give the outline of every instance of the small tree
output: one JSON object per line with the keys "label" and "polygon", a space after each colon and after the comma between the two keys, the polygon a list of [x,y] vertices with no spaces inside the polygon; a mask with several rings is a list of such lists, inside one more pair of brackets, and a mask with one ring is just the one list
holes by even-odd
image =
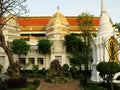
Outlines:
{"label": "small tree", "polygon": [[39,53],[46,54],[51,52],[51,45],[52,45],[50,41],[51,40],[45,39],[41,39],[40,41],[39,39],[37,46],[38,44],[38,47]]}
{"label": "small tree", "polygon": [[107,70],[108,66],[107,67],[107,62],[100,62],[97,66],[97,71],[101,72],[99,74],[103,79],[104,83],[106,79]]}
{"label": "small tree", "polygon": [[24,39],[17,39],[13,40],[13,42],[11,44],[11,48],[13,52],[13,53],[18,54],[20,60],[20,55],[23,54],[25,55],[28,54],[29,48],[30,50],[30,45],[28,44],[27,43]]}
{"label": "small tree", "polygon": [[63,70],[67,72],[69,68],[69,65],[68,64],[64,64],[63,66]]}
{"label": "small tree", "polygon": [[89,32],[93,29],[92,25],[93,27],[93,15],[91,15],[91,14],[87,12],[85,12],[81,13],[78,17],[77,22],[78,20],[78,25],[80,29],[80,30],[82,33],[80,35],[83,40],[85,44],[85,48],[84,46],[83,50],[84,48],[83,55],[84,53],[83,58],[85,66],[85,74],[84,72],[85,76],[84,74],[86,84],[87,86],[87,79],[88,79],[87,75],[89,62],[91,62],[92,58],[92,52],[91,43],[92,39],[91,34],[93,33]]}
{"label": "small tree", "polygon": [[38,47],[39,53],[45,54],[44,55],[45,61],[46,59],[46,55],[50,53],[51,53],[51,46],[52,44],[50,40],[46,39],[43,39],[39,40],[37,45]]}
{"label": "small tree", "polygon": [[97,65],[97,69],[100,73],[101,78],[102,77],[104,81],[106,81],[110,82],[111,86],[111,90],[115,90],[113,88],[113,78],[116,73],[120,71],[120,67],[119,64],[118,64],[115,62],[101,62]]}
{"label": "small tree", "polygon": [[81,66],[83,63],[83,54],[81,50],[81,52],[79,51],[74,51],[72,54],[71,58],[70,59],[70,64],[74,67],[75,66],[79,66],[79,69],[81,72],[82,68],[81,70]]}
{"label": "small tree", "polygon": [[80,71],[81,69],[81,65],[83,60],[82,56],[83,58],[83,53],[84,47],[85,45],[82,41],[78,36],[74,34],[69,34],[71,35],[66,35],[65,38],[66,51],[70,53],[71,55],[70,60],[70,64],[73,66],[80,66]]}
{"label": "small tree", "polygon": [[37,74],[39,70],[39,66],[37,65],[33,65],[33,69],[32,67],[34,74],[34,78],[36,79],[37,78]]}
{"label": "small tree", "polygon": [[91,33],[91,29],[93,29],[92,25],[93,27],[93,15],[89,14],[91,13],[85,12],[87,13],[84,12],[82,13],[78,16],[77,22],[78,20],[78,25],[80,29],[82,32],[80,35],[82,39],[83,37],[84,44],[85,42],[86,47],[84,47],[84,56],[85,70],[88,70],[88,63],[91,59],[92,55],[91,53],[92,53],[91,49],[92,51],[91,46],[92,45],[90,45],[92,40]]}

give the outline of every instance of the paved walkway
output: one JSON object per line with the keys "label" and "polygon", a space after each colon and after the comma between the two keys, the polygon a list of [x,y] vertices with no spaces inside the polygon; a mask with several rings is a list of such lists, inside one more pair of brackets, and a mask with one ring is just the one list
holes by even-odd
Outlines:
{"label": "paved walkway", "polygon": [[80,90],[80,88],[79,81],[77,80],[72,81],[74,82],[63,84],[55,84],[47,83],[43,81],[41,81],[41,87],[38,89],[36,90]]}

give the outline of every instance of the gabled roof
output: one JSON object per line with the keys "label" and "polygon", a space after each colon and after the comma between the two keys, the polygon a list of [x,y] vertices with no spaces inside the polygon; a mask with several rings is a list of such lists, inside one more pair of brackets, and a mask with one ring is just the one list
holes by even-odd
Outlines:
{"label": "gabled roof", "polygon": [[[18,17],[18,22],[20,26],[46,26],[51,18],[52,17],[45,16],[47,17],[43,16],[45,17],[39,16],[41,17]],[[66,20],[67,19],[69,24],[71,25],[69,26],[77,26],[78,25],[77,20],[77,16],[66,16]],[[99,17],[94,17],[93,20],[94,18],[94,23],[93,21],[94,26],[99,26]]]}
{"label": "gabled roof", "polygon": [[47,25],[50,18],[51,17],[18,17],[18,22],[20,26],[46,26]]}

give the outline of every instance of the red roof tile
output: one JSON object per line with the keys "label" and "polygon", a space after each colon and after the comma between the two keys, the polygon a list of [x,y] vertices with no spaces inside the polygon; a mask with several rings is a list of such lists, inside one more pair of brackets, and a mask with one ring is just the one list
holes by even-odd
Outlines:
{"label": "red roof tile", "polygon": [[77,26],[78,24],[77,19],[75,18],[67,18],[69,24],[75,26],[73,25]]}
{"label": "red roof tile", "polygon": [[[22,26],[46,26],[48,23],[50,19],[50,17],[22,17],[18,18],[19,25]],[[69,26],[77,26],[78,25],[77,21],[77,17],[66,17],[66,19],[67,19],[69,24],[71,25]],[[92,23],[96,26],[100,25],[99,24],[99,17],[95,17],[94,19],[94,23]]]}
{"label": "red roof tile", "polygon": [[50,18],[29,18],[25,17],[27,18],[18,18],[19,25],[22,26],[40,26],[43,25],[41,26],[47,25]]}
{"label": "red roof tile", "polygon": [[94,25],[95,26],[99,26],[100,19],[98,18],[94,18],[93,26]]}

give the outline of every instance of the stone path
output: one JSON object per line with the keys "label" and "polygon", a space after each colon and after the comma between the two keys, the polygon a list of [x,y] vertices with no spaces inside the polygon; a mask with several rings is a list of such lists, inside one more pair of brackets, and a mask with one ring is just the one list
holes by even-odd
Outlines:
{"label": "stone path", "polygon": [[55,84],[47,83],[43,81],[41,81],[41,87],[38,89],[36,90],[80,90],[79,80],[74,80],[73,82],[64,84]]}

